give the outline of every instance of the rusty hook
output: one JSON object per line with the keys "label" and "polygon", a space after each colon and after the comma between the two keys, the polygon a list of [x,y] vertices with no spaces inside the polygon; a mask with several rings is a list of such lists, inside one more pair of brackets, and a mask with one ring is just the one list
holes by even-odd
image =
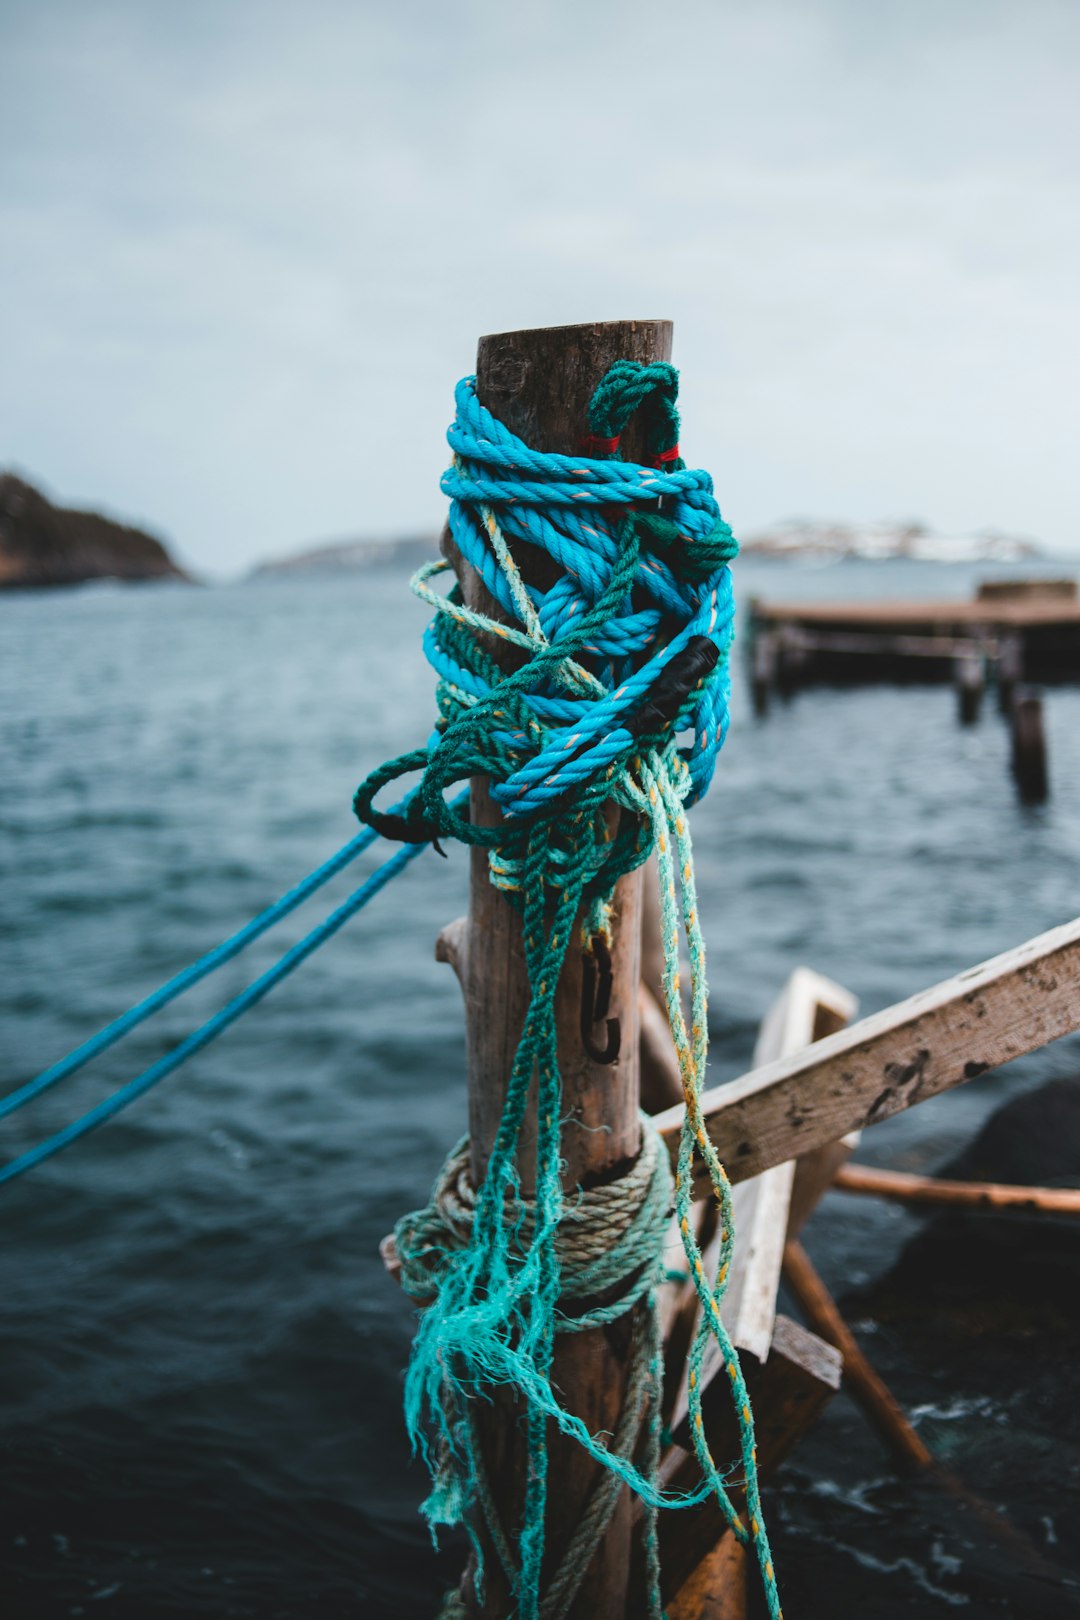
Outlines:
{"label": "rusty hook", "polygon": [[[620,1023],[618,1017],[607,1017],[613,980],[610,950],[604,937],[598,934],[591,940],[589,949],[583,953],[582,999],[581,1008],[581,1037],[586,1052],[597,1063],[607,1065],[614,1063],[619,1055],[621,1040]],[[607,1044],[602,1048],[596,1043],[593,1033],[595,1025],[606,1018]]]}

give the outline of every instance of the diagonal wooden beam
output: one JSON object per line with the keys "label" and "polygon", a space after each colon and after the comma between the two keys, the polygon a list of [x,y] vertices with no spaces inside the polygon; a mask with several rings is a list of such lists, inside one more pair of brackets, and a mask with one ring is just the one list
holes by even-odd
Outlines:
{"label": "diagonal wooden beam", "polygon": [[[1080,917],[817,1042],[805,1052],[777,1060],[704,1094],[707,1127],[733,1182],[739,1182],[892,1115],[1080,1029]],[[683,1111],[678,1106],[655,1117],[674,1159]],[[699,1190],[707,1189],[707,1178],[699,1165]]]}

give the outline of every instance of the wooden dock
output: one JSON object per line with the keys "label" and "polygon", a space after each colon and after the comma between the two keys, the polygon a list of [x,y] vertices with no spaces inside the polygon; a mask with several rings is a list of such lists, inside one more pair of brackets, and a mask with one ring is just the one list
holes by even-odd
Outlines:
{"label": "wooden dock", "polygon": [[767,602],[756,598],[751,604],[752,654],[755,688],[761,695],[773,686],[787,693],[807,684],[830,683],[960,681],[964,664],[990,669],[1006,687],[1024,681],[1053,683],[1080,679],[1080,602],[1075,579],[997,581],[983,585],[973,601],[954,600]]}

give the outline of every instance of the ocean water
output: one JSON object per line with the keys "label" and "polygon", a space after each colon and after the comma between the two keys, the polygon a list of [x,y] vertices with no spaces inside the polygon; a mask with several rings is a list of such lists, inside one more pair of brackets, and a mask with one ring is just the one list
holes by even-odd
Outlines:
{"label": "ocean water", "polygon": [[[0,1252],[0,1612],[13,1617],[426,1616],[458,1570],[456,1548],[437,1558],[416,1515],[426,1476],[409,1458],[399,1409],[412,1313],[378,1261],[378,1239],[420,1200],[465,1117],[462,1013],[455,978],[432,958],[439,927],[466,908],[466,859],[458,849],[445,861],[426,855],[262,1007],[117,1121],[1,1193],[5,1239]],[[0,601],[0,1082],[6,1090],[33,1074],[239,925],[352,834],[351,792],[368,768],[428,735],[432,684],[418,645],[426,611],[409,596],[403,569],[388,564],[354,577],[253,582],[210,589],[106,585]],[[692,818],[712,990],[713,1083],[747,1066],[758,1021],[793,966],[806,962],[849,986],[869,1012],[1080,912],[1080,688],[1047,695],[1053,797],[1036,811],[1019,806],[1008,770],[1006,733],[991,704],[978,727],[961,731],[948,687],[815,690],[755,723],[739,676],[732,732],[711,793]],[[976,1363],[868,1321],[859,1330],[935,1445],[1052,1563],[1038,1596],[948,1508],[892,1477],[881,1449],[843,1397],[772,1491],[774,1538],[791,1614],[1056,1614],[1079,1573],[1080,1435],[1035,1341],[1013,1384],[983,1388]],[[358,879],[349,877],[85,1072],[0,1127],[5,1159],[61,1125],[160,1054],[270,962]],[[906,1168],[932,1168],[958,1151],[1001,1100],[1080,1068],[1080,1043],[1068,1041],[874,1129],[863,1156]],[[832,1193],[808,1229],[805,1242],[836,1293],[865,1287],[887,1270],[919,1224],[903,1210]],[[740,595],[968,594],[971,570],[860,564],[823,569],[740,564]]]}

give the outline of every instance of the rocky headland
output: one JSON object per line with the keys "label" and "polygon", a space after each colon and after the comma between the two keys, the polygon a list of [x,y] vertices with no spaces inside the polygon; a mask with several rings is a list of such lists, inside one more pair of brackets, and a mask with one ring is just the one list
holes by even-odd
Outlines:
{"label": "rocky headland", "polygon": [[0,590],[71,585],[104,578],[128,581],[189,579],[158,539],[139,529],[113,521],[97,513],[63,508],[53,504],[43,493],[12,473],[0,473]]}

